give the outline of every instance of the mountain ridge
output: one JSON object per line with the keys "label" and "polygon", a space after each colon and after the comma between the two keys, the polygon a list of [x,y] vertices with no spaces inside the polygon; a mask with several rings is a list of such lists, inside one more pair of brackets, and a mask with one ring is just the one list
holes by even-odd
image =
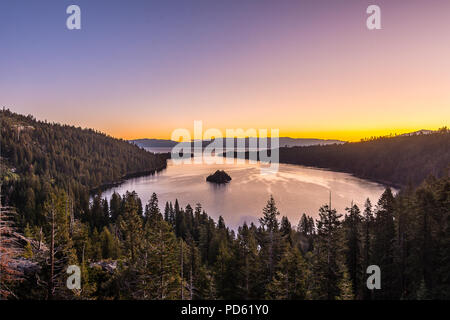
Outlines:
{"label": "mountain ridge", "polygon": [[[279,146],[282,147],[309,146],[314,145],[318,145],[341,144],[346,143],[346,141],[331,139],[304,138],[303,138],[279,137]],[[130,142],[140,147],[144,148],[173,147],[179,143],[173,140],[161,139],[143,138],[139,139],[127,140]],[[247,148],[250,141],[258,138],[251,137],[249,138],[223,138],[224,140],[231,139],[235,139],[235,145],[237,145],[240,140],[245,139],[244,143]],[[202,140],[203,146],[206,146],[215,140]]]}

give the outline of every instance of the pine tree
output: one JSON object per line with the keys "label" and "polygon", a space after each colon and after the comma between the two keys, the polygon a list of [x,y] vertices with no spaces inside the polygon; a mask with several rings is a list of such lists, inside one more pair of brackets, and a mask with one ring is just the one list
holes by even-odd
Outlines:
{"label": "pine tree", "polygon": [[214,239],[215,230],[215,226],[214,222],[211,218],[202,218],[206,221],[200,226],[199,244],[198,244],[202,260],[206,265],[212,264],[214,260],[214,255],[212,251],[212,243]]}
{"label": "pine tree", "polygon": [[221,241],[219,245],[218,253],[214,267],[214,272],[215,284],[217,295],[219,299],[232,299],[236,293],[235,282],[236,279],[234,274],[233,265],[233,261],[234,259],[232,251],[227,245],[226,241]]}
{"label": "pine tree", "polygon": [[114,192],[111,197],[110,202],[110,208],[111,220],[112,222],[116,222],[121,212],[121,204],[122,200],[119,194],[115,192]]}
{"label": "pine tree", "polygon": [[373,263],[381,268],[381,282],[383,286],[383,290],[378,290],[374,292],[376,298],[387,299],[393,299],[398,298],[398,275],[394,257],[396,234],[394,220],[394,198],[390,188],[387,188],[379,199],[375,213],[373,250]]}
{"label": "pine tree", "polygon": [[363,221],[363,262],[362,264],[365,271],[370,264],[372,251],[373,226],[374,220],[372,210],[372,205],[370,199],[367,199],[365,203]]}
{"label": "pine tree", "polygon": [[275,299],[304,300],[307,296],[307,265],[300,252],[297,248],[290,248],[284,255],[280,261],[278,270],[267,288],[266,297],[270,299]]}
{"label": "pine tree", "polygon": [[364,290],[362,277],[363,277],[361,245],[361,234],[360,236],[362,218],[360,214],[360,211],[357,205],[353,205],[349,208],[346,208],[348,215],[346,215],[343,224],[344,229],[345,245],[344,251],[345,257],[345,261],[348,271],[347,277],[349,277],[357,298],[361,298],[363,290]]}
{"label": "pine tree", "polygon": [[185,214],[183,210],[180,208],[177,198],[175,201],[175,209],[174,207],[175,215],[175,232],[177,237],[181,237],[186,240],[187,231],[187,227],[186,223]]}
{"label": "pine tree", "polygon": [[93,198],[92,204],[90,212],[90,224],[99,230],[103,230],[102,229],[107,223],[107,214],[109,217],[109,213],[105,213],[104,204],[105,201],[101,198],[101,194],[96,194]]}
{"label": "pine tree", "polygon": [[263,210],[263,217],[259,219],[261,227],[260,228],[260,241],[262,258],[266,265],[265,275],[266,279],[266,284],[269,284],[274,274],[275,267],[278,263],[280,256],[279,246],[281,237],[279,230],[279,223],[276,217],[280,214],[276,206],[273,196],[271,196]]}
{"label": "pine tree", "polygon": [[116,238],[114,238],[110,231],[107,227],[104,227],[101,234],[100,235],[100,241],[101,245],[102,257],[104,259],[116,259],[119,257],[120,253],[120,245]]}
{"label": "pine tree", "polygon": [[317,239],[315,243],[313,268],[314,278],[314,291],[312,294],[314,298],[332,300],[340,294],[340,290],[338,285],[341,277],[340,266],[341,243],[340,224],[339,218],[343,215],[337,214],[336,210],[332,209],[326,204],[319,209],[319,218],[317,221]]}
{"label": "pine tree", "polygon": [[244,299],[257,299],[263,297],[264,288],[260,285],[262,284],[261,277],[261,263],[258,250],[258,244],[256,238],[256,229],[253,224],[250,228],[245,222],[238,230],[237,240],[238,242],[236,258],[239,263],[238,272],[237,276],[239,289],[241,293],[240,296]]}
{"label": "pine tree", "polygon": [[280,229],[280,234],[282,238],[287,244],[287,245],[292,246],[293,242],[292,233],[292,227],[290,222],[288,218],[284,216],[283,216],[281,220]]}
{"label": "pine tree", "polygon": [[73,247],[73,243],[69,231],[69,223],[70,215],[67,209],[67,195],[61,191],[57,194],[52,194],[49,199],[45,202],[44,206],[47,213],[47,242],[49,249],[46,258],[43,262],[43,269],[44,273],[43,278],[46,279],[44,283],[47,289],[47,299],[64,298],[72,297],[79,292],[70,292],[66,286],[66,272],[68,265],[77,264],[76,250]]}
{"label": "pine tree", "polygon": [[139,216],[137,211],[137,207],[131,199],[133,198],[127,198],[125,201],[124,213],[119,217],[118,223],[120,231],[124,254],[125,254],[127,259],[131,264],[135,264],[137,260],[137,254],[140,249],[142,238],[143,240],[143,222],[141,216]]}
{"label": "pine tree", "polygon": [[444,299],[450,299],[450,223],[450,213],[448,209],[450,206],[450,178],[447,177],[436,183],[436,197],[439,203],[439,208],[438,210],[441,223],[440,223],[435,235],[438,239],[437,243],[436,258],[436,264],[438,265],[436,275],[436,287],[433,298]]}
{"label": "pine tree", "polygon": [[158,220],[162,219],[162,217],[158,204],[158,199],[156,193],[153,193],[147,205],[146,206],[144,215],[145,217],[145,221],[150,221],[153,223]]}
{"label": "pine tree", "polygon": [[170,211],[169,202],[166,202],[164,212],[164,220],[170,224],[171,224],[170,217]]}
{"label": "pine tree", "polygon": [[[365,276],[368,266],[372,264],[372,252],[374,232],[373,230],[374,226],[374,218],[372,210],[372,206],[371,202],[369,198],[367,198],[364,207],[364,211],[362,221],[362,230],[363,228],[362,237],[362,244],[363,250],[361,266],[362,265],[363,276],[364,274]],[[371,293],[363,283],[363,298],[368,300],[371,296]]]}
{"label": "pine tree", "polygon": [[300,219],[297,229],[298,232],[304,234],[302,235],[307,236],[311,234],[310,226],[309,224],[309,220],[305,213],[303,213]]}
{"label": "pine tree", "polygon": [[[394,245],[394,255],[395,263],[398,268],[398,291],[400,295],[400,299],[411,299],[415,298],[415,293],[417,286],[416,282],[420,282],[420,278],[423,274],[419,271],[407,267],[409,263],[407,262],[412,262],[412,265],[417,265],[415,258],[410,256],[412,250],[410,248],[413,243],[410,235],[414,233],[414,219],[410,216],[415,212],[414,203],[412,200],[414,196],[410,187],[406,187],[401,191],[402,195],[397,197],[397,199],[394,214],[394,220],[396,231],[396,241]],[[420,274],[419,276],[414,274]]]}
{"label": "pine tree", "polygon": [[337,300],[353,300],[354,296],[352,288],[352,281],[351,281],[347,271],[344,271],[343,274],[342,278],[340,280],[338,285],[339,289],[339,296],[336,297]]}
{"label": "pine tree", "polygon": [[179,289],[181,280],[179,272],[178,245],[176,238],[167,222],[160,219],[153,224],[146,224],[145,229],[145,234],[142,247],[139,253],[139,262],[137,266],[138,290],[138,297],[145,299],[156,299],[160,300],[167,299],[180,299],[180,293]]}
{"label": "pine tree", "polygon": [[304,252],[313,250],[314,239],[315,233],[315,226],[313,218],[308,216],[307,216],[304,212],[301,217],[297,227],[297,231],[300,235],[300,240],[302,249]]}

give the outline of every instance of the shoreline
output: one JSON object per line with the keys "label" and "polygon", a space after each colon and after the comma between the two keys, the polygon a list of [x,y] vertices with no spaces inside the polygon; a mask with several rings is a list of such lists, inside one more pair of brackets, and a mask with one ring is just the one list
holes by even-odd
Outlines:
{"label": "shoreline", "polygon": [[[401,184],[386,180],[369,177],[357,174],[352,172],[339,169],[330,167],[305,165],[297,163],[286,161],[278,161],[279,164],[284,164],[297,166],[301,166],[309,168],[319,169],[349,174],[357,178],[365,180],[376,183],[388,187],[393,188],[399,191],[403,189],[406,185]],[[239,158],[243,158],[237,155],[235,151],[232,157],[236,159]],[[248,152],[245,152],[244,160],[248,160]],[[224,153],[219,156],[228,157],[226,152]],[[258,162],[260,161],[258,156]]]}
{"label": "shoreline", "polygon": [[99,192],[102,192],[109,189],[119,186],[127,181],[127,180],[131,179],[136,178],[153,175],[160,172],[164,171],[167,167],[167,161],[166,161],[165,165],[161,167],[154,169],[148,170],[132,173],[130,173],[120,178],[120,180],[114,181],[89,190],[89,194],[92,196]]}
{"label": "shoreline", "polygon": [[[289,165],[297,167],[301,167],[313,169],[330,171],[339,173],[343,173],[348,174],[356,178],[368,181],[369,182],[376,183],[380,185],[385,187],[389,187],[394,189],[398,192],[402,190],[405,186],[390,181],[361,176],[351,172],[342,170],[335,169],[327,167],[304,165],[295,163],[287,162],[277,162],[280,164]],[[94,189],[90,190],[90,194],[93,195],[99,191],[103,192],[109,189],[117,187],[124,183],[130,179],[154,175],[155,174],[164,171],[168,166],[167,160],[171,160],[171,153],[161,153],[166,159],[165,166],[156,169],[139,172],[134,173],[123,176],[120,180],[103,185]],[[226,154],[219,154],[218,156],[226,157]],[[235,160],[239,157],[234,156]],[[247,158],[244,160],[248,160]],[[259,162],[261,161],[257,160]]]}

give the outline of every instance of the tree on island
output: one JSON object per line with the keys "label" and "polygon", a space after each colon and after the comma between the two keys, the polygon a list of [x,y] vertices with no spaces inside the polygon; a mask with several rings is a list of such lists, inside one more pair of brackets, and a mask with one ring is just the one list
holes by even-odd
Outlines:
{"label": "tree on island", "polygon": [[220,184],[222,184],[230,182],[232,179],[225,171],[221,170],[217,170],[214,174],[209,175],[206,179],[206,181],[215,183]]}

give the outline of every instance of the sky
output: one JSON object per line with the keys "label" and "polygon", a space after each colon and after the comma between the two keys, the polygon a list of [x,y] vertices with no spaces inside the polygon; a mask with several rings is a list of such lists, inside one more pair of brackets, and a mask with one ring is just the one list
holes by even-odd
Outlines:
{"label": "sky", "polygon": [[[447,125],[450,117],[450,0],[350,0],[346,1],[324,0],[160,0],[156,1],[122,0],[57,0],[45,1],[1,0],[0,5],[0,104],[16,112],[33,115],[38,119],[93,128],[123,139],[148,138],[170,138],[173,130],[180,128],[193,129],[194,120],[203,120],[203,128],[234,129],[280,129],[280,136],[338,139],[354,141],[367,137],[425,129],[436,129]],[[66,26],[66,7],[76,3],[81,9],[81,30],[68,30]],[[366,9],[371,3],[381,7],[381,30],[368,30],[366,26]]]}

